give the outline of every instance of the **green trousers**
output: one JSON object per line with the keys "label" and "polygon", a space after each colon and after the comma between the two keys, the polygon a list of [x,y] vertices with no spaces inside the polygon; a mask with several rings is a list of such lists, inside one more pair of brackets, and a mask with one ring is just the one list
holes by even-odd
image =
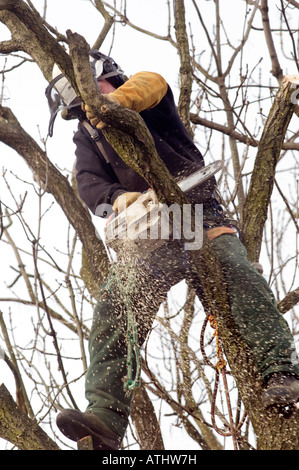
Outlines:
{"label": "green trousers", "polygon": [[[243,339],[251,350],[258,370],[263,378],[274,372],[282,371],[299,374],[299,368],[293,338],[287,323],[276,307],[275,299],[266,281],[248,261],[245,249],[236,235],[222,235],[211,242],[216,251],[224,273],[233,317]],[[86,397],[89,403],[87,410],[99,415],[105,423],[113,429],[122,438],[127,427],[130,410],[131,394],[126,394],[123,387],[127,369],[127,308],[123,293],[115,279],[104,294],[100,296],[94,312],[93,323],[89,340],[90,362],[86,378]],[[160,304],[165,298],[170,287],[188,276],[184,254],[171,253],[172,248],[168,245],[164,254],[159,253],[153,257],[149,266],[142,266],[138,281],[130,296],[132,306],[137,314],[139,344],[142,344]]]}

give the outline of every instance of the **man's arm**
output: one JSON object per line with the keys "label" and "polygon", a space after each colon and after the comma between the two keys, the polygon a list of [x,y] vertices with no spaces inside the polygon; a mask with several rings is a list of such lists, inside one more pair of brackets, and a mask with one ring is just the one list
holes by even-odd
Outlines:
{"label": "man's arm", "polygon": [[[106,163],[104,157],[101,158],[93,143],[83,130],[79,130],[74,137],[74,142],[76,146],[76,178],[80,197],[94,215],[101,205],[113,205],[118,196],[127,191],[125,187],[120,184],[111,166]],[[99,208],[96,214],[103,217],[106,214],[99,214]]]}
{"label": "man's arm", "polygon": [[135,74],[127,81],[113,92],[109,94],[119,105],[133,110],[139,113],[144,110],[152,108],[157,105],[158,105],[167,92],[168,87],[167,83],[162,76],[156,73],[148,72],[139,72]]}
{"label": "man's arm", "polygon": [[[102,205],[111,204],[116,212],[120,210],[118,198],[125,192],[127,193],[126,201],[128,206],[134,202],[140,194],[139,192],[130,192],[116,180],[117,178],[112,169],[105,162],[98,158],[92,143],[88,140],[82,138],[82,134],[79,134],[80,138],[75,136],[74,141],[77,147],[76,153],[77,157],[77,179],[80,197],[94,214],[97,209],[97,215],[101,215],[98,209]],[[133,110],[137,112],[152,108],[159,104],[168,91],[168,85],[162,76],[156,73],[148,72],[140,72],[135,74],[124,84],[108,95],[104,95],[119,105]],[[104,125],[90,111],[87,105],[84,108],[88,119],[92,125],[101,129]],[[124,198],[122,198],[122,204],[124,204]]]}
{"label": "man's arm", "polygon": [[[114,91],[108,94],[102,94],[108,99],[121,106],[135,111],[139,113],[147,109],[150,109],[158,105],[166,94],[168,89],[168,84],[161,75],[151,72],[138,72],[132,76],[121,86]],[[87,117],[93,126],[102,129],[104,126],[103,122],[94,116],[86,104],[84,108]]]}

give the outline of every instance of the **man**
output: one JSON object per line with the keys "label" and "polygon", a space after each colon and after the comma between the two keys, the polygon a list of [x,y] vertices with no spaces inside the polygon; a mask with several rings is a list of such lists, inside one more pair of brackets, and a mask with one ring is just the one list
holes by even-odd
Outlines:
{"label": "man", "polygon": [[[297,402],[299,398],[299,369],[292,336],[285,320],[277,309],[273,296],[265,280],[247,259],[246,252],[215,194],[216,181],[213,177],[198,188],[186,194],[192,204],[204,204],[204,227],[220,261],[226,282],[233,317],[242,337],[252,351],[257,369],[266,385],[262,400],[265,406],[283,406]],[[91,434],[95,449],[119,450],[128,422],[132,392],[123,389],[127,371],[127,328],[128,308],[116,275],[103,290],[95,309],[93,323],[89,340],[90,362],[86,378],[86,397],[89,403],[85,413],[67,409],[57,416],[57,426],[70,439],[76,440]],[[100,90],[107,98],[120,105],[140,113],[153,137],[158,154],[177,181],[204,166],[203,156],[195,145],[178,115],[170,87],[160,75],[148,72],[139,72],[126,81],[114,60],[92,50],[92,65]],[[74,95],[64,98],[64,107],[81,121],[75,135],[77,180],[80,197],[95,215],[107,217],[107,207],[111,206],[116,213],[120,210],[120,202],[125,198],[125,206],[132,204],[148,187],[147,182],[124,163],[106,140],[102,132],[103,123],[99,122],[86,106],[80,109]],[[139,346],[144,342],[155,314],[171,286],[185,278],[193,285],[200,298],[202,293],[196,276],[188,262],[188,256],[182,243],[170,241],[150,256],[148,260],[134,265],[138,274],[136,282],[130,293],[130,301],[137,316]],[[61,76],[54,82],[62,100],[66,80]],[[125,267],[120,267],[120,278],[126,279]]]}

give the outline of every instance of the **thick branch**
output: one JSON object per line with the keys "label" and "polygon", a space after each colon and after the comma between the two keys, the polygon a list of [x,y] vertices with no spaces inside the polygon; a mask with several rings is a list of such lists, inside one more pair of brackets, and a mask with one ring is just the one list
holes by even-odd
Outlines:
{"label": "thick branch", "polygon": [[253,171],[248,194],[244,208],[244,216],[243,231],[244,237],[243,241],[247,249],[249,259],[252,261],[258,261],[261,247],[264,226],[266,221],[268,208],[272,193],[276,169],[286,132],[294,110],[294,105],[291,100],[291,94],[294,90],[293,80],[294,76],[287,76],[281,82],[273,104],[269,114],[261,137]]}
{"label": "thick branch", "polygon": [[53,61],[43,50],[38,43],[35,36],[14,14],[9,11],[0,11],[0,21],[7,26],[11,33],[12,39],[8,41],[4,41],[0,43],[0,50],[2,54],[7,54],[18,51],[22,51],[28,54],[36,62],[43,74],[46,80],[50,81],[52,77]]}
{"label": "thick branch", "polygon": [[59,448],[37,424],[23,413],[20,410],[9,393],[4,384],[0,385],[0,433],[1,437],[15,445],[19,450],[60,450]]}
{"label": "thick branch", "polygon": [[298,303],[299,303],[299,288],[298,288],[286,294],[285,298],[278,303],[278,307],[279,311],[283,314],[288,312],[290,310]]}
{"label": "thick branch", "polygon": [[[18,35],[17,28],[13,27],[13,22],[17,22],[17,24],[21,26],[22,31],[25,32],[25,36],[29,35],[30,39],[29,48],[23,38],[20,44],[22,44],[22,50],[26,51],[30,54],[31,50],[37,47],[45,54],[52,63],[56,62],[69,80],[72,82],[74,81],[72,64],[68,55],[63,48],[49,32],[44,25],[42,19],[36,11],[33,12],[25,2],[21,0],[0,0],[0,14],[4,12],[3,20],[11,22],[10,23],[12,31],[16,31]],[[5,15],[5,13],[10,13],[13,15]],[[36,63],[40,63],[38,59]]]}
{"label": "thick branch", "polygon": [[140,444],[140,450],[164,450],[163,440],[159,423],[156,417],[155,411],[152,403],[143,384],[136,389],[135,389],[132,402],[131,418],[132,418],[138,436],[138,440]]}
{"label": "thick branch", "polygon": [[174,5],[175,25],[175,29],[177,42],[177,46],[180,59],[180,93],[178,105],[178,111],[191,136],[193,134],[190,125],[190,97],[192,89],[192,69],[190,61],[189,46],[186,28],[185,13],[184,0],[175,0]]}

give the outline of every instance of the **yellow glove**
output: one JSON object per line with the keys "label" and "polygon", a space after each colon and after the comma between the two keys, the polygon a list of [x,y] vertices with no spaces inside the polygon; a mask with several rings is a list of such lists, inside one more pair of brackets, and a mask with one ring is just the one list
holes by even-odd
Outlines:
{"label": "yellow glove", "polygon": [[[83,110],[86,114],[87,119],[88,119],[93,126],[99,129],[103,129],[105,126],[105,124],[96,117],[95,117],[93,113],[88,105],[83,104],[82,107]],[[113,96],[110,94],[103,94],[104,97],[110,101],[116,104],[119,104],[117,99]]]}
{"label": "yellow glove", "polygon": [[[109,94],[103,94],[104,97],[113,102],[121,106],[138,112],[155,107],[160,102],[167,92],[168,87],[167,83],[161,75],[151,72],[138,72],[130,77],[125,83]],[[99,129],[103,129],[106,125],[94,116],[90,109],[87,105],[83,105],[82,108],[86,113],[86,115],[91,124]]]}
{"label": "yellow glove", "polygon": [[160,102],[167,92],[168,88],[167,83],[162,76],[156,73],[144,71],[146,72],[139,72],[133,75],[122,85],[110,94],[110,96],[117,100],[120,105],[126,108],[133,110],[138,113],[146,109],[154,108]]}
{"label": "yellow glove", "polygon": [[115,201],[112,207],[115,212],[119,213],[123,211],[138,199],[141,194],[140,192],[128,192],[121,194]]}

